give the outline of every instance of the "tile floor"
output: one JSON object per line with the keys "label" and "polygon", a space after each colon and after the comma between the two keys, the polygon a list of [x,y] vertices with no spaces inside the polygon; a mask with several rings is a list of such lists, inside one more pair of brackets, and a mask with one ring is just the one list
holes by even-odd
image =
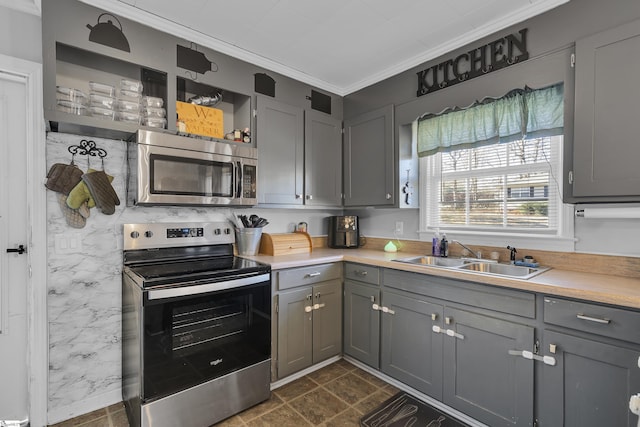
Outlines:
{"label": "tile floor", "polygon": [[[253,407],[216,425],[216,427],[284,427],[321,426],[323,427],[359,426],[359,418],[399,391],[395,387],[344,360],[340,360],[281,387],[273,391],[269,400]],[[54,425],[53,427],[129,427],[123,404],[121,403]]]}

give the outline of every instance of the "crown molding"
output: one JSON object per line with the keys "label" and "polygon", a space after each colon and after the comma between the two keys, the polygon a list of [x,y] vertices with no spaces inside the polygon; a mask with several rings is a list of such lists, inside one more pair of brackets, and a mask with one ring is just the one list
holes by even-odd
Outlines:
{"label": "crown molding", "polygon": [[[571,0],[532,0],[530,5],[511,14],[489,22],[448,42],[431,49],[426,50],[420,54],[371,75],[350,85],[340,86],[317,78],[306,73],[265,57],[238,47],[179,24],[170,20],[150,13],[124,2],[123,0],[79,0],[85,3],[91,5],[140,23],[177,36],[270,71],[275,72],[315,87],[341,96],[345,96],[441,56],[494,33],[527,20],[570,1]],[[0,0],[0,2],[8,2],[12,0]]]}

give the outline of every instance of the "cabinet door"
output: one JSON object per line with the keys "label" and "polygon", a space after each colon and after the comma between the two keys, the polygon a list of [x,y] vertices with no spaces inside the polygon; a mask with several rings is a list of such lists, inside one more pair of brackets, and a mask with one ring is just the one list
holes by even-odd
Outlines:
{"label": "cabinet door", "polygon": [[287,105],[265,97],[257,97],[256,143],[258,150],[258,203],[299,205],[303,204],[303,180],[304,144],[304,119],[303,108]]}
{"label": "cabinet door", "polygon": [[312,319],[313,315],[312,304],[312,287],[306,287],[288,292],[279,293],[278,310],[278,377],[281,378],[312,365]]}
{"label": "cabinet door", "polygon": [[313,316],[313,363],[317,363],[330,357],[341,354],[342,346],[342,287],[340,279],[336,279],[313,286],[313,301],[314,305]]}
{"label": "cabinet door", "polygon": [[441,325],[443,310],[443,306],[414,298],[410,298],[385,291],[383,295],[383,306],[390,310],[382,313],[381,370],[385,373],[428,395],[438,399],[442,399],[442,391],[443,335],[432,330],[434,324]]}
{"label": "cabinet door", "polygon": [[534,346],[534,328],[532,327],[461,310],[445,307],[445,328],[455,332],[454,336],[444,335],[444,377],[443,402],[486,424],[493,426],[533,425],[533,394],[534,372],[533,361],[509,354],[509,350],[525,350],[532,351]]}
{"label": "cabinet door", "polygon": [[[555,356],[556,366],[544,365],[541,395],[540,416],[540,425],[575,427],[598,427],[603,426],[636,427],[638,418],[630,412],[628,405],[631,395],[640,392],[640,369],[637,364],[640,351],[624,347],[598,342],[598,338],[586,339],[544,330],[544,348],[547,354]],[[548,353],[549,345],[555,345],[556,355]]]}
{"label": "cabinet door", "polygon": [[575,105],[574,158],[574,174],[573,195],[577,197],[594,197],[598,200],[625,201],[640,200],[640,169],[637,165],[640,154],[640,146],[637,142],[637,136],[640,132],[637,103],[640,98],[640,86],[635,83],[640,72],[640,19],[628,24],[576,41]]}
{"label": "cabinet door", "polygon": [[380,312],[373,309],[372,304],[380,304],[380,289],[375,286],[370,286],[347,280],[344,287],[344,342],[343,349],[344,353],[360,361],[377,369],[379,368]]}
{"label": "cabinet door", "polygon": [[305,111],[305,205],[312,206],[342,206],[342,122],[329,115],[312,110]]}
{"label": "cabinet door", "polygon": [[393,106],[389,105],[385,107],[365,114],[345,122],[344,160],[344,178],[345,206],[386,206],[394,204],[394,153]]}

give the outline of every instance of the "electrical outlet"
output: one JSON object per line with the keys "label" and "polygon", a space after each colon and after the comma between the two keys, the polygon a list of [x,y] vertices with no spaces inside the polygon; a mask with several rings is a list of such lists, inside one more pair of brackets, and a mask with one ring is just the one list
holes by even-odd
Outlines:
{"label": "electrical outlet", "polygon": [[403,222],[401,221],[396,221],[395,224],[395,233],[398,235],[402,235],[403,233]]}

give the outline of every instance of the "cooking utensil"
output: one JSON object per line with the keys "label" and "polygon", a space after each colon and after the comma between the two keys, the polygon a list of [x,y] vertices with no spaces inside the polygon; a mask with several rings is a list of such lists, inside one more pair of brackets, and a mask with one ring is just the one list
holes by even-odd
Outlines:
{"label": "cooking utensil", "polygon": [[218,71],[218,66],[213,62],[208,60],[204,54],[205,53],[190,48],[179,45],[177,45],[177,66],[200,74],[203,74],[208,71],[212,71],[214,72]]}

